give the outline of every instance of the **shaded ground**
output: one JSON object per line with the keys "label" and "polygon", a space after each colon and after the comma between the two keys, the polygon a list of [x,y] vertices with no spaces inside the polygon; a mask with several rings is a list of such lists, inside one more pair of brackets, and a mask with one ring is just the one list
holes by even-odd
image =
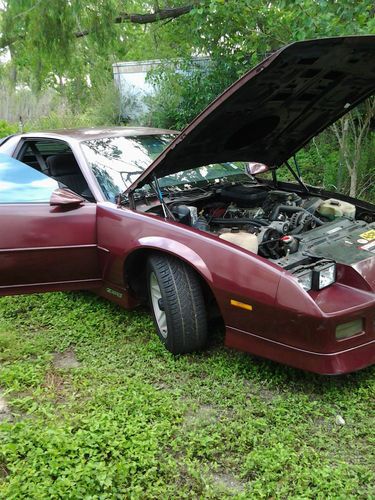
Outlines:
{"label": "shaded ground", "polygon": [[11,417],[11,412],[7,403],[1,391],[0,392],[0,422],[5,420],[9,420]]}
{"label": "shaded ground", "polygon": [[55,368],[65,369],[76,368],[80,367],[80,363],[77,359],[73,349],[71,348],[70,348],[65,351],[61,353],[55,353],[53,359],[52,363]]}
{"label": "shaded ground", "polygon": [[157,338],[149,315],[144,312],[126,312],[89,294],[70,293],[0,298],[0,498],[219,498],[271,498],[326,499],[375,498],[375,411],[375,367],[345,377],[327,378],[305,373],[225,349],[220,334],[213,331],[209,348],[203,353],[175,358],[163,349]]}

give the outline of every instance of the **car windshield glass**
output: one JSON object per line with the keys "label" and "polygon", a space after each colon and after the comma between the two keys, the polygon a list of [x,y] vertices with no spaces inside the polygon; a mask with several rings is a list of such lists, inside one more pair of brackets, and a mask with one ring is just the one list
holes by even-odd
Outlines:
{"label": "car windshield glass", "polygon": [[230,177],[230,180],[245,180],[249,181],[249,178],[244,174],[245,162],[225,162],[227,163],[212,164],[183,171],[163,177],[159,181],[160,187],[168,188],[169,187],[179,187],[190,186],[205,184],[210,181],[223,180]]}
{"label": "car windshield glass", "polygon": [[82,150],[107,200],[114,202],[117,196],[128,188],[169,144],[175,136],[171,134],[128,137],[121,136],[96,139],[92,139],[81,143]]}

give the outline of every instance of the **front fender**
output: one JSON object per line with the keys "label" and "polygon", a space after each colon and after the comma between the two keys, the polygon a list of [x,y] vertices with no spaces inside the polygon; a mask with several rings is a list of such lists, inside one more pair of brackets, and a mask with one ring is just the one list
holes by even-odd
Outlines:
{"label": "front fender", "polygon": [[143,237],[139,239],[136,246],[133,250],[146,249],[152,249],[158,251],[163,251],[175,256],[185,261],[189,264],[211,284],[213,280],[212,275],[206,264],[198,254],[190,248],[184,244],[168,238],[159,236],[149,236],[147,237]]}

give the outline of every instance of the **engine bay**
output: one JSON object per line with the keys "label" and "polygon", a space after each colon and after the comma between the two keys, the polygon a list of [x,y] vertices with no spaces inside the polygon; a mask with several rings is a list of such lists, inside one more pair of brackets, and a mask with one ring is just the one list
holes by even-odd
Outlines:
{"label": "engine bay", "polygon": [[[368,214],[357,219],[356,205],[333,198],[327,199],[306,193],[278,190],[263,184],[242,183],[198,189],[166,197],[165,201],[171,218],[190,227],[213,234],[222,239],[252,252],[297,275],[307,270],[332,263],[342,263],[348,266],[375,256],[375,214]],[[163,216],[161,205],[154,205],[146,210]]]}

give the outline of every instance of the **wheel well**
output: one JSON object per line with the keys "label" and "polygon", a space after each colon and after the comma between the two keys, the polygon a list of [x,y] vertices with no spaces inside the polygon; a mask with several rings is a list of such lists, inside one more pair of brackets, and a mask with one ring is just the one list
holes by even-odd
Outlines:
{"label": "wheel well", "polygon": [[[124,280],[127,284],[130,292],[143,302],[147,303],[147,278],[146,274],[147,260],[150,255],[154,255],[156,253],[178,259],[176,256],[168,253],[150,249],[143,249],[134,251],[126,260],[124,266]],[[192,269],[198,278],[200,282],[203,293],[206,306],[209,317],[222,317],[215,297],[208,283],[196,269],[187,262],[182,259],[179,259]]]}

